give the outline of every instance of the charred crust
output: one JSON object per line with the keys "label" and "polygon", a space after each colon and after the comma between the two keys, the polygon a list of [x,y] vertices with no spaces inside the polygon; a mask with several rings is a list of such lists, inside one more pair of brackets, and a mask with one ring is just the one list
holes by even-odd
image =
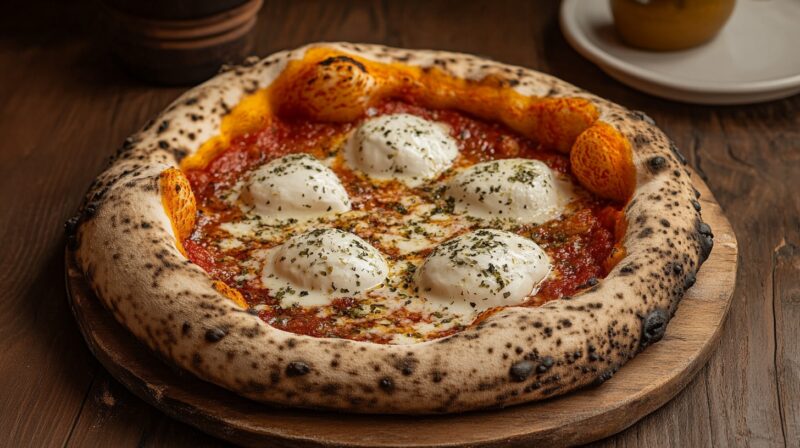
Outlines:
{"label": "charred crust", "polygon": [[389,377],[384,377],[379,380],[378,385],[380,389],[387,393],[390,393],[394,391],[395,387],[394,381]]}
{"label": "charred crust", "polygon": [[65,235],[67,239],[67,245],[70,250],[74,250],[78,248],[77,232],[81,219],[81,215],[77,215],[72,217],[65,221],[64,225]]}
{"label": "charred crust", "polygon": [[544,356],[546,357],[543,357],[540,363],[536,368],[537,373],[544,373],[548,371],[554,364],[554,362],[553,358],[549,356]]}
{"label": "charred crust", "polygon": [[599,280],[595,277],[590,277],[586,282],[578,286],[577,289],[580,290],[588,288],[594,287],[599,284]]}
{"label": "charred crust", "polygon": [[701,212],[701,204],[695,199],[691,199],[691,203],[694,209],[699,212],[700,210]]}
{"label": "charred crust", "polygon": [[640,347],[642,349],[662,339],[665,332],[669,318],[667,312],[662,309],[658,308],[646,315],[642,321],[642,326]]}
{"label": "charred crust", "polygon": [[697,222],[697,231],[700,250],[699,254],[701,263],[705,262],[709,256],[713,248],[714,242],[714,236],[709,225],[699,220]]}
{"label": "charred crust", "polygon": [[601,374],[595,378],[593,382],[593,386],[598,386],[611,379],[616,371],[616,368],[610,368],[601,372]]}
{"label": "charred crust", "polygon": [[667,165],[667,160],[662,156],[655,156],[647,160],[647,165],[649,169],[653,174],[657,174],[665,169]]}
{"label": "charred crust", "polygon": [[342,55],[330,57],[318,63],[321,66],[329,66],[335,63],[339,62],[343,62],[351,64],[355,66],[363,72],[367,73],[366,67],[360,62],[348,56]]}
{"label": "charred crust", "polygon": [[304,362],[300,361],[293,361],[286,365],[285,373],[287,377],[296,377],[303,376],[309,373],[311,370],[310,366]]}
{"label": "charred crust", "polygon": [[169,121],[167,120],[163,120],[159,125],[156,131],[158,135],[166,131],[169,127]]}
{"label": "charred crust", "polygon": [[517,382],[523,382],[533,373],[537,366],[533,361],[527,360],[523,360],[515,363],[510,367],[509,371],[509,375],[512,381]]}
{"label": "charred crust", "polygon": [[405,376],[409,376],[413,374],[418,363],[416,359],[410,357],[406,357],[397,361],[393,366],[398,370]]}
{"label": "charred crust", "polygon": [[670,141],[669,149],[681,163],[682,164],[687,166],[688,162],[684,155],[681,152],[677,146],[673,141]]}
{"label": "charred crust", "polygon": [[655,125],[655,121],[648,115],[641,111],[634,110],[628,112],[628,117],[634,120],[643,121],[651,125]]}
{"label": "charred crust", "polygon": [[158,144],[158,147],[165,150],[169,148],[169,146],[170,146],[168,142],[164,140],[159,140],[157,144]]}
{"label": "charred crust", "polygon": [[684,289],[688,289],[692,287],[696,282],[696,274],[693,272],[689,272],[684,279]]}
{"label": "charred crust", "polygon": [[205,333],[205,339],[207,342],[214,343],[218,342],[222,339],[227,335],[227,330],[222,328],[210,328]]}

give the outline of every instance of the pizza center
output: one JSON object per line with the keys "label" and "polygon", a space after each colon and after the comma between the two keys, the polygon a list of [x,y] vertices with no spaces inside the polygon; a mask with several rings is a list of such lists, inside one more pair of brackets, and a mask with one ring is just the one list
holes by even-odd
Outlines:
{"label": "pizza center", "polygon": [[[476,83],[443,78],[435,71],[423,72],[354,59],[311,54],[311,61],[292,62],[270,89],[249,96],[223,121],[223,129],[237,129],[212,140],[181,165],[196,200],[196,220],[188,219],[179,229],[179,243],[190,259],[226,287],[235,302],[244,304],[273,327],[300,334],[399,344],[426,341],[458,332],[506,306],[537,306],[589,288],[609,272],[624,251],[619,240],[625,223],[621,207],[630,185],[607,183],[592,166],[625,170],[630,164],[630,150],[611,129],[594,122],[596,110],[582,99],[547,100],[520,96],[491,78]],[[594,129],[593,138],[581,138]],[[192,214],[184,208],[179,216]]]}

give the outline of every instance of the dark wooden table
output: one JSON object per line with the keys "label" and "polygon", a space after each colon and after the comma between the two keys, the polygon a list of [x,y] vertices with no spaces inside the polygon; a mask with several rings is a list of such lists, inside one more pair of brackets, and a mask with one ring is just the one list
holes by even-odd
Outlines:
{"label": "dark wooden table", "polygon": [[[557,26],[557,2],[543,1],[266,1],[258,22],[256,54],[262,55],[312,41],[333,40],[376,42],[411,48],[434,48],[468,52],[547,72],[634,109],[644,110],[677,142],[717,196],[739,237],[741,260],[734,302],[719,348],[695,380],[670,403],[622,433],[596,445],[601,446],[800,446],[800,191],[800,96],[755,106],[708,107],[680,104],[644,95],[611,79],[568,47]],[[148,86],[118,69],[93,33],[92,8],[67,2],[18,1],[7,4],[0,15],[0,446],[221,446],[222,442],[167,417],[126,391],[94,360],[82,340],[65,301],[62,222],[73,213],[83,192],[122,140],[183,90]]]}

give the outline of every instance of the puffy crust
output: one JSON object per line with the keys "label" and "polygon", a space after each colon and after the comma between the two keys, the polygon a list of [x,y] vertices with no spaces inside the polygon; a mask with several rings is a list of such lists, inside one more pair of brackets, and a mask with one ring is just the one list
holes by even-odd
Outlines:
{"label": "puffy crust", "polygon": [[[632,112],[547,75],[462,54],[394,49],[378,45],[316,44],[280,53],[233,69],[184,94],[155,119],[127,140],[109,168],[92,185],[79,215],[68,223],[70,246],[94,290],[116,319],[161,356],[202,378],[256,400],[294,406],[344,409],[357,412],[413,413],[453,412],[541,399],[605,381],[625,362],[661,337],[685,290],[693,284],[696,272],[710,252],[713,241],[710,229],[700,220],[699,205],[681,157],[668,138],[642,112]],[[436,67],[443,72],[466,80],[493,77],[509,82],[519,94],[540,96],[556,102],[565,97],[581,97],[600,111],[600,118],[630,140],[637,184],[626,210],[625,256],[603,281],[573,297],[566,297],[537,308],[506,308],[490,315],[475,326],[450,337],[412,345],[387,345],[295,335],[272,328],[225,296],[206,273],[187,260],[175,244],[177,234],[162,204],[160,175],[218,133],[222,117],[245,96],[269,85],[290,60],[301,58],[307,49],[323,45],[383,63],[399,62],[418,67]]]}

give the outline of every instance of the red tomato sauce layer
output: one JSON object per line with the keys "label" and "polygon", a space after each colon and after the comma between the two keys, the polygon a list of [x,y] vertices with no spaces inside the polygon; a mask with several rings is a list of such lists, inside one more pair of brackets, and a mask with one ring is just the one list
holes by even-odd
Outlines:
{"label": "red tomato sauce layer", "polygon": [[[347,298],[333,300],[331,316],[319,317],[315,308],[281,307],[278,300],[266,290],[238,282],[233,278],[241,273],[241,262],[248,251],[221,253],[209,240],[220,234],[219,224],[238,218],[242,213],[238,208],[229,206],[222,200],[221,193],[228,190],[249,171],[273,159],[292,153],[306,152],[321,159],[330,155],[342,141],[342,137],[360,123],[334,123],[285,120],[275,116],[263,129],[231,139],[230,145],[203,168],[185,171],[197,200],[199,215],[195,230],[183,243],[190,260],[205,270],[213,277],[240,291],[250,306],[267,305],[258,315],[269,324],[280,329],[304,335],[388,342],[388,338],[373,334],[365,335],[363,324],[359,328],[335,323],[337,315],[348,316],[356,310],[357,300]],[[528,299],[522,306],[537,306],[578,292],[593,285],[607,274],[604,265],[615,244],[614,234],[616,223],[624,217],[618,204],[586,194],[574,212],[559,219],[535,226],[524,226],[516,232],[532,239],[547,252],[560,275],[545,280],[536,294]],[[554,170],[571,177],[568,156],[545,148],[499,124],[487,122],[453,110],[433,110],[398,101],[388,101],[369,111],[370,116],[397,113],[408,113],[447,124],[459,146],[461,166],[503,158],[527,158],[541,160]],[[370,210],[380,213],[398,213],[397,201],[358,185],[358,181],[345,177],[342,181],[351,197],[353,209]],[[401,310],[391,317],[397,321],[418,322],[423,316]],[[456,327],[434,334],[439,338],[458,331],[464,327]]]}

